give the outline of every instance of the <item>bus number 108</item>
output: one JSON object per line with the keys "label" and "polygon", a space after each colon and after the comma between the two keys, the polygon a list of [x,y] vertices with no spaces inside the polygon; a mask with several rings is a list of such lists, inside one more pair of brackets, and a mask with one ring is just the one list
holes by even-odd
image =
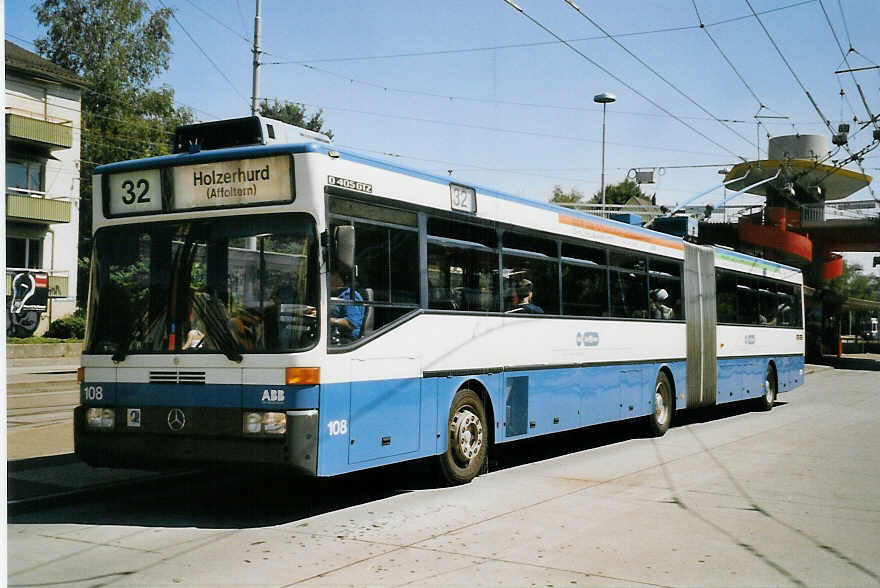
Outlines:
{"label": "bus number 108", "polygon": [[343,435],[347,434],[347,420],[333,420],[328,423],[329,436],[333,436]]}

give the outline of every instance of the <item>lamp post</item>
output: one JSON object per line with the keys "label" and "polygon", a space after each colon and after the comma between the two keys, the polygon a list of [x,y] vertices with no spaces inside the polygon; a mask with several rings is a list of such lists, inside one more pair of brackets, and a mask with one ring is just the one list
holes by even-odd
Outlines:
{"label": "lamp post", "polygon": [[605,217],[605,208],[606,204],[605,197],[605,133],[606,107],[608,103],[616,102],[616,95],[604,92],[594,96],[594,102],[602,104],[603,108],[602,142],[602,160],[601,183],[601,192],[602,216]]}

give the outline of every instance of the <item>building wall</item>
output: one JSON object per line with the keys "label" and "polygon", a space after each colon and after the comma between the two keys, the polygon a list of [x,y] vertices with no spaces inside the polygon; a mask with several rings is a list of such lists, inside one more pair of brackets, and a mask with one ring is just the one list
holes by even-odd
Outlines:
{"label": "building wall", "polygon": [[79,212],[81,120],[81,91],[77,88],[27,77],[23,74],[6,71],[5,112],[73,127],[73,146],[68,149],[56,149],[51,152],[53,157],[46,161],[44,175],[45,198],[69,200],[72,204],[70,223],[51,223],[43,240],[41,269],[57,272],[66,272],[68,279],[67,298],[50,298],[48,311],[44,314],[36,334],[44,333],[51,320],[72,314],[76,308],[77,276],[77,255]]}

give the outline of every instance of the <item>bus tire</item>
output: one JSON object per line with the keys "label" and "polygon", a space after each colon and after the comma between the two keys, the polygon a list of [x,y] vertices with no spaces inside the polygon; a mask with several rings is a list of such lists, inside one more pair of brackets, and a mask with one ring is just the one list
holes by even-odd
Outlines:
{"label": "bus tire", "polygon": [[774,367],[771,363],[767,368],[764,385],[764,394],[756,400],[759,410],[768,411],[772,409],[775,401],[778,390],[778,381]]}
{"label": "bus tire", "polygon": [[668,429],[671,423],[674,406],[674,398],[672,392],[672,386],[665,372],[660,371],[656,380],[654,394],[654,410],[652,414],[648,416],[648,429],[650,436],[657,437],[663,436]]}
{"label": "bus tire", "polygon": [[479,395],[470,389],[462,388],[455,394],[450,410],[448,423],[447,448],[445,453],[439,456],[439,468],[445,482],[451,485],[467,484],[478,474],[486,458],[488,449],[488,427],[485,409]]}

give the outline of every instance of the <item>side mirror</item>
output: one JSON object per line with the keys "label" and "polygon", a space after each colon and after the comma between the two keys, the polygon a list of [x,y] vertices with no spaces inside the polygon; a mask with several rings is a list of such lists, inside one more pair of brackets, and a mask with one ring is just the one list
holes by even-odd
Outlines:
{"label": "side mirror", "polygon": [[352,269],[354,265],[355,245],[355,226],[347,225],[336,226],[334,233],[334,249],[337,262],[348,269]]}

